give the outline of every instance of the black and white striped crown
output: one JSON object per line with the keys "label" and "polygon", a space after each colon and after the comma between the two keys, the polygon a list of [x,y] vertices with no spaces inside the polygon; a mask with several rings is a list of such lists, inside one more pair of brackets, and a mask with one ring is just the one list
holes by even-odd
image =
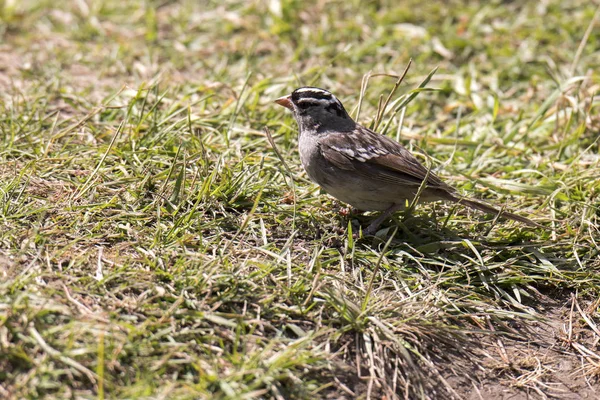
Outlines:
{"label": "black and white striped crown", "polygon": [[320,107],[329,112],[337,114],[339,116],[345,116],[347,114],[341,102],[329,91],[315,87],[303,87],[295,90],[291,95],[291,100],[299,109],[304,110],[314,107]]}

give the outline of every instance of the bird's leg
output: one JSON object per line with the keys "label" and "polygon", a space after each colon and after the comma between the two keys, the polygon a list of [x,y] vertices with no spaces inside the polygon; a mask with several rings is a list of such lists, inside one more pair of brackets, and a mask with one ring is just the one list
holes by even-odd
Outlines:
{"label": "bird's leg", "polygon": [[382,222],[395,212],[404,208],[406,206],[402,203],[398,204],[394,204],[386,210],[368,226],[364,232],[365,235],[374,235]]}

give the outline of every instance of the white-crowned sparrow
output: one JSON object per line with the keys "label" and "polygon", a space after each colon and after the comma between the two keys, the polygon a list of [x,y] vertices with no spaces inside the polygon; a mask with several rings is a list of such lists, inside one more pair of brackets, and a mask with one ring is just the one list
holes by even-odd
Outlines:
{"label": "white-crowned sparrow", "polygon": [[365,233],[374,234],[381,222],[392,213],[405,207],[407,203],[413,200],[425,178],[426,184],[420,195],[419,201],[445,200],[460,203],[487,213],[495,214],[534,226],[539,226],[527,218],[511,213],[499,210],[489,205],[460,196],[455,189],[441,181],[433,172],[427,170],[407,149],[397,142],[360,125],[350,117],[339,100],[331,92],[315,87],[301,87],[274,102],[291,110],[299,126],[299,150],[301,161],[309,177],[334,197],[363,211],[384,211],[382,215],[370,224]]}

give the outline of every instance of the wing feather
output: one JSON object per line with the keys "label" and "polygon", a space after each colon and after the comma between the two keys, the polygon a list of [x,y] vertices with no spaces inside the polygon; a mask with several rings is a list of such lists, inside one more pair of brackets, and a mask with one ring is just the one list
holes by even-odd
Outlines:
{"label": "wing feather", "polygon": [[420,186],[423,180],[427,177],[427,186],[432,189],[441,189],[445,191],[454,192],[453,188],[446,184],[432,172],[427,170],[409,151],[396,141],[358,125],[356,130],[349,132],[331,132],[319,139],[320,150],[324,158],[335,166],[345,170],[352,170],[370,179],[374,179],[389,184]]}

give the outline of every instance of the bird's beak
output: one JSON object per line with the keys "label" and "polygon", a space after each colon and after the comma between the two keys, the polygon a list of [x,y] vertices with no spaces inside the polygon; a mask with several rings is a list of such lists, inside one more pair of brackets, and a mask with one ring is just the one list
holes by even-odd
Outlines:
{"label": "bird's beak", "polygon": [[292,103],[291,100],[291,95],[287,95],[279,98],[273,101],[276,103],[291,110],[293,109]]}

